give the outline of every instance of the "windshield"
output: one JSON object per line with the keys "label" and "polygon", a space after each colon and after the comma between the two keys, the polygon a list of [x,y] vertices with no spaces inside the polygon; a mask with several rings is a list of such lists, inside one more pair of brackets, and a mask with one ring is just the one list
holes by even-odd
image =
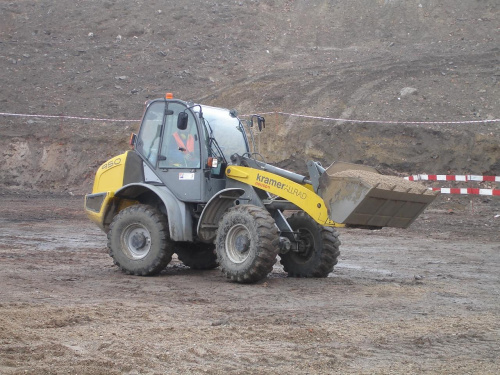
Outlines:
{"label": "windshield", "polygon": [[202,109],[204,119],[207,123],[206,130],[208,132],[207,137],[210,136],[210,130],[213,130],[213,135],[222,151],[227,161],[230,161],[230,156],[236,153],[242,155],[248,152],[247,140],[242,127],[238,119],[233,117],[229,114],[229,110],[213,107],[203,106]]}

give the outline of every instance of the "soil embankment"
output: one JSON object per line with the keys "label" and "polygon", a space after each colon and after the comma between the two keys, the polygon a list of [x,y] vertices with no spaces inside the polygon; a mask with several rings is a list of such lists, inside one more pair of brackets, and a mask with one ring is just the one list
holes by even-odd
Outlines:
{"label": "soil embankment", "polygon": [[[480,121],[500,118],[499,22],[497,1],[367,1],[253,1],[221,3],[177,1],[171,4],[160,1],[81,2],[40,0],[35,2],[21,0],[16,2],[0,1],[0,29],[2,86],[0,106],[2,112],[126,119],[140,119],[145,100],[162,96],[168,90],[183,99],[236,109],[242,114],[273,111],[353,120],[400,121]],[[322,121],[281,115],[267,115],[267,129],[257,138],[261,153],[271,162],[300,171],[305,170],[305,160],[315,159],[327,164],[335,160],[365,163],[397,173],[447,173],[500,174],[500,157],[498,123],[480,123],[411,125]],[[0,183],[3,188],[22,190],[89,191],[94,169],[108,158],[125,150],[129,134],[139,124],[113,122],[4,117],[0,116],[0,155],[4,161],[0,167]]]}

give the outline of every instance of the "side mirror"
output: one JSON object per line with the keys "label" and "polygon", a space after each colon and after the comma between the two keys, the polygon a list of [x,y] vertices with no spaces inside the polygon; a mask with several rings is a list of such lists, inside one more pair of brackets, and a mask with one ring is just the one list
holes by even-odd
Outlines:
{"label": "side mirror", "polygon": [[265,128],[265,121],[264,117],[258,116],[257,119],[259,131],[262,131],[263,128]]}
{"label": "side mirror", "polygon": [[257,125],[259,129],[259,131],[262,131],[263,128],[265,128],[265,118],[261,116],[257,115],[252,115],[251,119],[250,120],[250,126],[253,127],[255,117],[257,120]]}
{"label": "side mirror", "polygon": [[184,130],[187,128],[188,122],[188,114],[185,112],[180,112],[178,116],[177,123],[177,128],[180,130]]}

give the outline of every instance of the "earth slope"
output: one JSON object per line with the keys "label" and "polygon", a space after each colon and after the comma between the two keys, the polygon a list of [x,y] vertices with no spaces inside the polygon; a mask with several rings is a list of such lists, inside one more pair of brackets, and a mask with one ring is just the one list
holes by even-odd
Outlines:
{"label": "earth slope", "polygon": [[[183,1],[31,1],[0,1],[0,71],[1,77],[0,112],[30,114],[65,115],[114,119],[140,119],[145,100],[162,96],[168,90],[183,99],[236,109],[242,114],[271,111],[361,121],[347,122],[313,119],[277,114],[267,115],[267,127],[257,138],[260,151],[268,161],[304,173],[305,160],[316,159],[326,164],[338,160],[369,164],[393,174],[432,173],[500,174],[499,122],[444,124],[435,122],[480,121],[499,119],[500,77],[499,65],[500,39],[499,5],[496,0],[436,1],[361,0],[345,1]],[[81,193],[90,191],[94,170],[109,157],[125,150],[129,133],[137,129],[138,122],[91,121],[0,116],[0,186],[12,190],[70,191]],[[427,124],[388,124],[387,121],[423,121]]]}

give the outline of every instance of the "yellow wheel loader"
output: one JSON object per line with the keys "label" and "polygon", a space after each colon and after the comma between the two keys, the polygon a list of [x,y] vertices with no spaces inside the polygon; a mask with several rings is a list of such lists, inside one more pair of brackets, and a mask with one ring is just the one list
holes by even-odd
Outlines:
{"label": "yellow wheel loader", "polygon": [[374,168],[344,163],[335,163],[325,170],[319,162],[307,162],[308,177],[265,163],[259,155],[250,151],[250,142],[255,124],[261,131],[265,124],[265,119],[255,114],[249,121],[240,121],[234,111],[177,100],[167,93],[165,98],[154,100],[147,104],[138,134],[133,134],[131,140],[132,149],[105,162],[97,171],[92,193],[85,196],[85,209],[89,218],[107,233],[109,253],[115,264],[128,274],[147,276],[157,274],[165,268],[175,253],[185,265],[195,269],[212,269],[219,266],[228,279],[242,283],[261,281],[271,272],[278,255],[285,271],[292,277],[326,277],[337,263],[340,243],[335,227],[344,224],[375,228],[385,226],[407,228],[434,198],[436,194],[415,183],[399,178],[381,175]]}

